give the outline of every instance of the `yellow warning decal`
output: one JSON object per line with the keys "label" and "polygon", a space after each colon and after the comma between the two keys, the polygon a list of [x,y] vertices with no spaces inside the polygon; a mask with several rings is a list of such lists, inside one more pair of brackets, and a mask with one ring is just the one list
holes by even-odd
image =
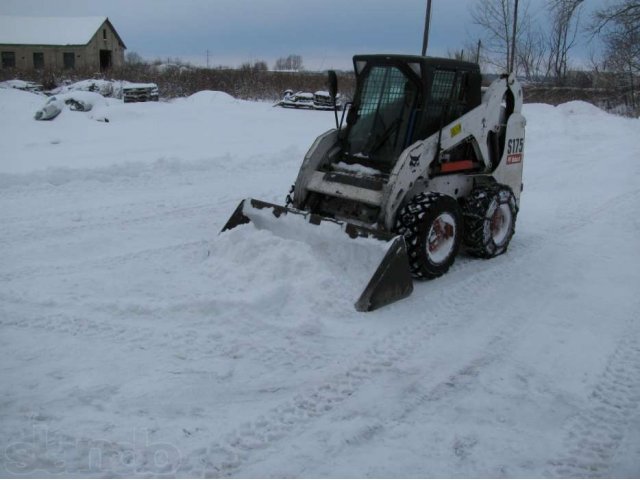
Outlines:
{"label": "yellow warning decal", "polygon": [[451,136],[453,137],[457,135],[461,132],[462,128],[461,123],[458,123],[450,129]]}

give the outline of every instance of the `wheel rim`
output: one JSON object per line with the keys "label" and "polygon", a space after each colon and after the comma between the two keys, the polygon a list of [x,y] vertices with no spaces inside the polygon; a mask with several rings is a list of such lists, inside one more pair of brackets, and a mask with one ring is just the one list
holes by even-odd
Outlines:
{"label": "wheel rim", "polygon": [[437,265],[446,261],[454,250],[456,233],[456,223],[454,217],[448,213],[441,213],[432,223],[427,236],[426,249],[426,253],[430,262]]}
{"label": "wheel rim", "polygon": [[489,219],[490,235],[495,245],[500,246],[504,243],[508,236],[511,227],[513,215],[508,203],[500,203],[494,210]]}

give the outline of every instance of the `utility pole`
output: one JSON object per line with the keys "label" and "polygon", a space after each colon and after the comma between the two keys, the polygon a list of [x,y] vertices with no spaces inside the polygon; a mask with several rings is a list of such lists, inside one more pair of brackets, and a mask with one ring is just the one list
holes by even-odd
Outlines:
{"label": "utility pole", "polygon": [[509,70],[509,73],[514,72],[514,68],[516,53],[516,31],[517,27],[518,9],[518,0],[515,0],[514,17],[513,23],[511,55]]}
{"label": "utility pole", "polygon": [[427,0],[426,11],[424,31],[423,37],[422,56],[425,56],[427,51],[429,34],[430,23],[431,15],[431,0]]}
{"label": "utility pole", "polygon": [[481,47],[481,39],[479,39],[477,45],[476,62],[477,63],[479,63]]}
{"label": "utility pole", "polygon": [[209,51],[207,48],[206,53],[206,64],[208,70],[209,68]]}

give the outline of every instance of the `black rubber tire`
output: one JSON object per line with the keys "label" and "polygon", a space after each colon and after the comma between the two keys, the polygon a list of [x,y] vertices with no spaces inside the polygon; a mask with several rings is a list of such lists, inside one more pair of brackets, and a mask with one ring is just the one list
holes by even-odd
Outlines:
{"label": "black rubber tire", "polygon": [[[518,210],[516,199],[511,189],[507,186],[499,184],[492,184],[476,187],[462,203],[462,213],[464,221],[464,236],[463,242],[468,253],[474,256],[489,259],[505,253],[515,232],[515,227]],[[496,235],[495,228],[492,224],[496,214],[499,216],[498,221],[501,222],[499,235]],[[507,226],[503,222],[508,222]]]}
{"label": "black rubber tire", "polygon": [[[415,278],[424,279],[431,279],[436,278],[446,273],[454,262],[461,244],[463,223],[459,204],[453,197],[437,193],[430,192],[420,194],[415,197],[407,204],[400,209],[396,218],[395,231],[404,236],[412,274]],[[438,262],[434,262],[427,252],[428,244],[428,236],[436,220],[444,214],[448,214],[453,221],[453,232],[451,236],[450,250],[444,259]]]}

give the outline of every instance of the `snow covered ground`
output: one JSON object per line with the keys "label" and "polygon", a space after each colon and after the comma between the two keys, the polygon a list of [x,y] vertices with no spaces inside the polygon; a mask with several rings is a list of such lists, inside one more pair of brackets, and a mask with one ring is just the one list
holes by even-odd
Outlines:
{"label": "snow covered ground", "polygon": [[36,122],[32,115],[46,100],[32,93],[0,89],[0,476],[16,476],[453,477],[639,477],[640,469],[640,121],[611,116],[585,103],[524,106],[528,120],[524,188],[516,235],[507,254],[488,262],[461,256],[445,278],[416,284],[412,297],[372,313],[357,313],[352,307],[364,272],[347,260],[359,260],[360,249],[346,241],[302,242],[248,226],[217,235],[239,201],[250,196],[281,204],[309,144],[333,124],[333,112],[285,110],[208,91],[168,103],[126,104],[111,100],[87,113],[65,111],[52,122]]}

